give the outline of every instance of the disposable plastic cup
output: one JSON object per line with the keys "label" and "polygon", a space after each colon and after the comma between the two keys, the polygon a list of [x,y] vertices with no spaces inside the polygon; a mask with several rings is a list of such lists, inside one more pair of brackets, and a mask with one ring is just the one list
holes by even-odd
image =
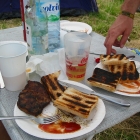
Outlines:
{"label": "disposable plastic cup", "polygon": [[66,69],[66,74],[69,80],[80,81],[82,81],[83,80],[85,76],[86,68],[87,63],[90,49],[91,40],[91,36],[83,32],[71,32],[64,35],[64,47],[65,51]]}
{"label": "disposable plastic cup", "polygon": [[14,43],[6,41],[8,42],[4,44],[0,44],[0,70],[4,81],[5,87],[7,90],[11,91],[15,91],[22,90],[25,86],[27,84],[26,75],[26,60],[27,48],[26,43],[22,42],[14,41]]}

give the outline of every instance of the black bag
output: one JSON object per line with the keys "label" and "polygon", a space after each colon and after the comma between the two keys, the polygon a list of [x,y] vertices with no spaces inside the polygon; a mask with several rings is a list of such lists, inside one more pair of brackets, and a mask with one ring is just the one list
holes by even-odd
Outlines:
{"label": "black bag", "polygon": [[15,18],[20,18],[21,17],[20,10],[20,0],[0,0],[0,19],[4,19]]}
{"label": "black bag", "polygon": [[98,12],[98,8],[97,5],[96,0],[60,0],[60,15],[63,16],[76,16],[83,15],[90,12]]}

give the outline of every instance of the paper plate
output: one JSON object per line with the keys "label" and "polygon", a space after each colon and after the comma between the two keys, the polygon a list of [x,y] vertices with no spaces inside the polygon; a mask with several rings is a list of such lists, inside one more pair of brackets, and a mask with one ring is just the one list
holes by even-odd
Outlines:
{"label": "paper plate", "polygon": [[[19,120],[17,119],[15,120],[18,126],[24,131],[29,134],[40,138],[47,139],[55,139],[59,140],[64,139],[69,139],[81,136],[82,135],[86,134],[97,128],[96,127],[103,121],[103,120],[105,116],[106,111],[105,110],[105,106],[102,100],[100,99],[99,98],[97,105],[93,110],[90,115],[93,115],[89,117],[93,118],[85,124],[83,124],[81,125],[81,129],[75,132],[69,133],[58,134],[50,133],[45,132],[38,128],[38,125],[33,122],[34,121],[28,120]],[[53,113],[57,112],[56,111],[56,107],[53,106],[53,103],[51,103],[46,107],[44,108],[43,113],[44,114],[50,115],[54,115]],[[27,114],[26,114],[19,109],[16,103],[14,110],[14,116],[27,116]],[[90,89],[89,87],[83,84],[75,82],[77,83],[74,84],[78,84],[80,86]],[[85,119],[82,119],[82,123],[84,120]]]}
{"label": "paper plate", "polygon": [[87,32],[87,34],[90,34],[92,31],[92,27],[91,26],[87,24],[82,22],[77,22],[73,21],[71,22],[60,22],[60,25],[61,29],[72,30],[82,32]]}
{"label": "paper plate", "polygon": [[[114,93],[125,96],[136,97],[140,97],[140,94],[134,94],[122,92],[116,90]],[[100,68],[101,69],[108,70],[102,65],[101,61],[99,64],[97,64],[95,68]],[[140,66],[140,62],[136,61],[134,61],[136,65],[136,67],[138,70]]]}

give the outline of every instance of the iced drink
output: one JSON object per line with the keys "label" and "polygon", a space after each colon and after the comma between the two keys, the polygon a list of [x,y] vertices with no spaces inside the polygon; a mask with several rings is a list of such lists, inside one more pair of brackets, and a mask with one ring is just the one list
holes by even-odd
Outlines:
{"label": "iced drink", "polygon": [[86,34],[87,33],[77,32],[73,32],[71,33],[67,33],[64,37],[64,44],[65,52],[66,70],[66,74],[70,81],[71,80],[78,81],[82,81],[84,79],[86,70],[87,60],[88,62],[89,51],[90,47],[91,39],[90,35]]}

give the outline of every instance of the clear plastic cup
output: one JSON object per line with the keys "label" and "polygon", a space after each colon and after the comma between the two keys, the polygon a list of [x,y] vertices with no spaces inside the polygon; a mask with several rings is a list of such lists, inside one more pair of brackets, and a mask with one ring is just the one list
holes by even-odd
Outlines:
{"label": "clear plastic cup", "polygon": [[15,40],[13,44],[10,40],[10,42],[7,41],[7,43],[3,44],[0,45],[0,70],[4,81],[5,87],[7,90],[11,91],[15,91],[22,90],[25,86],[27,84],[26,75],[26,61],[27,47],[26,43],[17,41],[17,43]]}
{"label": "clear plastic cup", "polygon": [[66,64],[66,73],[70,81],[71,80],[77,81],[81,81],[83,80],[85,76],[86,68],[87,63],[90,49],[91,40],[91,36],[83,32],[72,32],[65,34],[64,39],[65,56]]}

